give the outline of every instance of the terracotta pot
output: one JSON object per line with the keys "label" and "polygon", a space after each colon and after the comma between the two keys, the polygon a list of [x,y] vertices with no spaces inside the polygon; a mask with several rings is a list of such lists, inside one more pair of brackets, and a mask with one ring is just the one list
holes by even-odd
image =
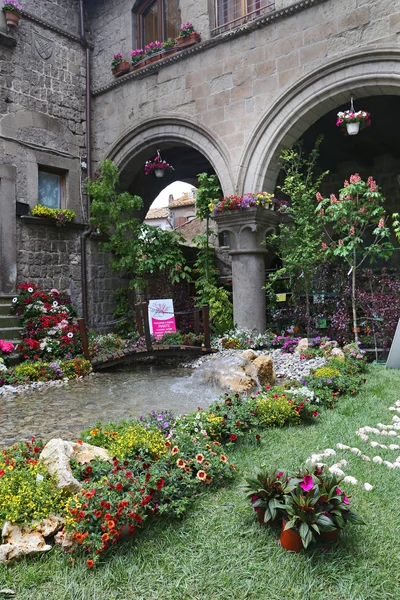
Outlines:
{"label": "terracotta pot", "polygon": [[146,60],[144,59],[140,61],[131,66],[131,71],[134,71],[139,69],[145,66],[146,62]]}
{"label": "terracotta pot", "polygon": [[195,32],[193,32],[187,37],[179,36],[176,38],[178,46],[180,49],[186,48],[200,42],[201,41],[201,37],[199,33]]}
{"label": "terracotta pot", "polygon": [[115,69],[112,69],[112,73],[115,77],[119,77],[129,72],[131,67],[130,62],[128,61],[123,60]]}
{"label": "terracotta pot", "polygon": [[277,525],[281,523],[281,519],[278,515],[276,518],[265,523],[264,519],[265,515],[265,509],[261,508],[258,508],[257,515],[257,519],[260,524],[267,527]]}
{"label": "terracotta pot", "polygon": [[337,540],[338,537],[340,532],[340,529],[335,529],[335,530],[328,532],[321,532],[320,535],[320,540],[323,541],[333,541]]}
{"label": "terracotta pot", "polygon": [[162,53],[160,52],[155,54],[154,54],[146,58],[145,63],[146,66],[153,63],[158,61],[159,60],[160,60]]}
{"label": "terracotta pot", "polygon": [[295,552],[299,552],[304,549],[302,541],[299,533],[293,529],[284,530],[286,523],[285,521],[282,521],[282,530],[280,536],[280,540],[281,546],[285,549],[289,551]]}
{"label": "terracotta pot", "polygon": [[13,11],[5,11],[5,13],[6,23],[8,27],[18,27],[20,19],[21,19],[21,15]]}
{"label": "terracotta pot", "polygon": [[178,48],[176,47],[172,47],[172,48],[165,50],[162,51],[161,56],[162,59],[167,57],[178,52]]}

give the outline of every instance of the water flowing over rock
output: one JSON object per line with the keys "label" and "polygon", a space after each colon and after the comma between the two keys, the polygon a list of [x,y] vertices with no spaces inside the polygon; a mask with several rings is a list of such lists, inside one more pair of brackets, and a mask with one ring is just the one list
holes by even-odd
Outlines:
{"label": "water flowing over rock", "polygon": [[55,438],[49,441],[43,449],[40,455],[40,459],[50,473],[58,478],[58,487],[67,493],[71,494],[80,491],[81,487],[80,482],[73,477],[72,471],[70,465],[70,459],[74,458],[78,463],[83,464],[89,462],[95,458],[111,461],[111,457],[105,449],[94,446],[84,443],[80,444]]}
{"label": "water flowing over rock", "polygon": [[203,363],[193,374],[193,380],[198,383],[216,386],[221,391],[240,393],[250,393],[258,389],[259,384],[256,366],[243,354],[232,356],[214,356],[209,360]]}

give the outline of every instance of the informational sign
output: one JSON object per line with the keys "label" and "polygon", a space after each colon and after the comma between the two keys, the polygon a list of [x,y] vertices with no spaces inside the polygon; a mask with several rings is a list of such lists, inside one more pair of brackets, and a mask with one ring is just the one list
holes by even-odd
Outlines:
{"label": "informational sign", "polygon": [[322,293],[316,294],[318,293],[314,293],[313,296],[313,303],[315,304],[320,303],[324,303],[325,297],[326,296]]}
{"label": "informational sign", "polygon": [[157,339],[161,339],[165,333],[176,333],[176,327],[173,304],[173,299],[158,299],[156,300],[150,300],[148,308],[150,333]]}
{"label": "informational sign", "polygon": [[279,302],[285,302],[287,298],[287,294],[285,293],[279,293],[281,294],[276,294],[276,301]]}
{"label": "informational sign", "polygon": [[393,368],[400,369],[400,318],[399,320],[395,334],[386,364],[386,368]]}

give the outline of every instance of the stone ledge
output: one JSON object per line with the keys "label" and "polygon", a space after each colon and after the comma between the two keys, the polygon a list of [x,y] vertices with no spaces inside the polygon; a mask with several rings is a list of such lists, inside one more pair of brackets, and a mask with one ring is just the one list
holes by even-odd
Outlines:
{"label": "stone ledge", "polygon": [[8,47],[15,47],[17,43],[17,40],[3,31],[0,31],[0,45],[2,45]]}
{"label": "stone ledge", "polygon": [[20,221],[24,223],[24,224],[45,226],[56,227],[61,230],[65,228],[68,229],[84,230],[87,226],[83,223],[67,223],[61,226],[58,226],[55,220],[40,217],[28,216],[19,217]]}

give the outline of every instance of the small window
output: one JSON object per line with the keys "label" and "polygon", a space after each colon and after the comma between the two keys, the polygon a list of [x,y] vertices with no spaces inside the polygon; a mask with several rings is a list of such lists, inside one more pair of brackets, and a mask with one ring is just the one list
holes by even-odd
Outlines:
{"label": "small window", "polygon": [[220,247],[230,247],[230,235],[228,231],[223,231],[219,233],[219,243]]}
{"label": "small window", "polygon": [[61,208],[63,203],[64,181],[64,176],[59,173],[39,169],[38,176],[38,203],[51,208]]}
{"label": "small window", "polygon": [[218,34],[243,24],[265,14],[270,11],[275,9],[275,0],[215,0],[216,4],[216,29],[213,30],[213,34]]}
{"label": "small window", "polygon": [[142,3],[137,11],[138,19],[138,40],[139,46],[143,47],[151,42],[157,41],[164,41],[169,38],[173,38],[179,36],[179,29],[181,22],[180,0],[149,0]]}

